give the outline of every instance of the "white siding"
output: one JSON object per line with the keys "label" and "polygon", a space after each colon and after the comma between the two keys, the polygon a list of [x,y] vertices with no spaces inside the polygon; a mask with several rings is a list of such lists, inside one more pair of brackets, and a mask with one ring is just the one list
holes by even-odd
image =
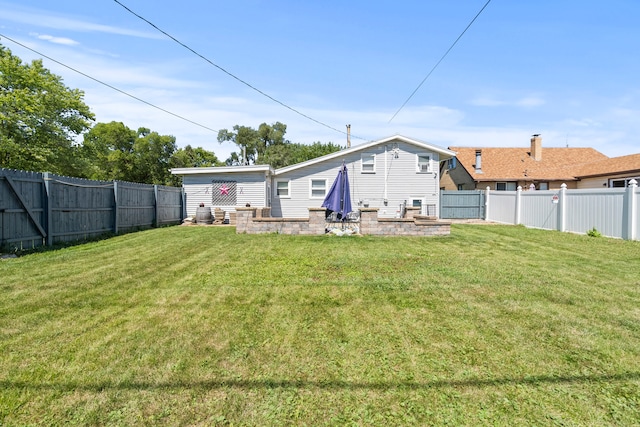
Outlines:
{"label": "white siding", "polygon": [[607,177],[598,177],[594,178],[585,178],[577,182],[577,189],[595,188],[599,189],[608,187],[608,181]]}
{"label": "white siding", "polygon": [[[183,185],[186,195],[186,200],[187,216],[195,216],[196,210],[200,203],[204,203],[204,206],[214,208],[218,207],[228,212],[235,211],[235,206],[245,206],[248,202],[253,207],[265,207],[267,203],[266,191],[267,183],[265,176],[265,172],[232,173],[218,174],[185,175],[183,181]],[[228,206],[214,205],[212,202],[212,181],[236,181],[236,202],[234,206]]]}
{"label": "white siding", "polygon": [[[424,198],[427,205],[433,205],[435,215],[439,210],[439,185],[438,166],[439,158],[437,153],[430,153],[421,148],[401,141],[398,145],[397,156],[393,149],[393,143],[373,147],[314,164],[277,175],[273,181],[290,180],[290,198],[278,198],[275,194],[275,183],[272,206],[272,215],[286,217],[308,217],[308,207],[320,207],[323,200],[309,198],[310,179],[327,179],[327,192],[335,179],[343,161],[347,164],[353,209],[357,209],[367,203],[371,207],[379,208],[379,218],[394,218],[402,203],[410,203],[411,198]],[[364,152],[376,154],[375,165],[375,173],[361,173],[361,156]],[[432,168],[430,173],[417,173],[417,157],[418,153],[431,155]]]}

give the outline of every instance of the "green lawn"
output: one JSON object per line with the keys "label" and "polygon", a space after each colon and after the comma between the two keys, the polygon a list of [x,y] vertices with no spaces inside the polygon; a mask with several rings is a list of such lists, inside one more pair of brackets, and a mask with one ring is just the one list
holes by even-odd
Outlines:
{"label": "green lawn", "polygon": [[640,425],[640,243],[507,226],[453,225],[451,236],[434,238],[398,238],[260,235],[238,235],[229,227],[171,227],[118,236],[107,240],[0,261],[0,425],[7,425],[423,425]]}

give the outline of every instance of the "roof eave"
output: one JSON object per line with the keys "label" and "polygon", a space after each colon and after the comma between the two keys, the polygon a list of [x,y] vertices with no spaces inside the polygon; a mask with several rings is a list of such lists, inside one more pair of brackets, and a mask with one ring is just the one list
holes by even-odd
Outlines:
{"label": "roof eave", "polygon": [[598,177],[613,175],[628,174],[640,174],[640,169],[627,169],[629,170],[603,172],[588,174],[581,174],[576,176],[581,179],[585,178]]}
{"label": "roof eave", "polygon": [[371,141],[342,150],[296,164],[277,169],[273,172],[276,176],[285,173],[301,168],[332,159],[341,157],[379,145],[398,140],[407,143],[414,145],[439,154],[441,158],[440,160],[446,160],[455,156],[455,152],[448,149],[399,135],[389,137],[378,140]]}
{"label": "roof eave", "polygon": [[173,168],[169,171],[174,175],[185,175],[208,174],[234,173],[245,172],[264,172],[273,173],[273,168],[269,165],[249,165],[247,166],[229,166],[207,167],[179,168]]}

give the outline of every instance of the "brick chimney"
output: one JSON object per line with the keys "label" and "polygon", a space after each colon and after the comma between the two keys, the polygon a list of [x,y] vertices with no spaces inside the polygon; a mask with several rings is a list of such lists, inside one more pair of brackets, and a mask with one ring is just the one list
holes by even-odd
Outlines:
{"label": "brick chimney", "polygon": [[530,155],[534,160],[538,161],[542,160],[542,139],[540,135],[541,134],[533,134],[531,140],[531,146]]}

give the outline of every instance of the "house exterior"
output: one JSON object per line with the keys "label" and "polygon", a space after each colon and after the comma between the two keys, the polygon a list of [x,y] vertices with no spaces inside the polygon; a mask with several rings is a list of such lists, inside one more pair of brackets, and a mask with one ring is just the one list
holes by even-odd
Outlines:
{"label": "house exterior", "polygon": [[207,167],[193,168],[175,168],[171,170],[173,175],[182,175],[186,201],[186,216],[195,216],[197,207],[201,204],[207,207],[220,208],[228,212],[234,212],[236,206],[245,206],[249,205],[259,207],[270,206],[270,196],[271,192],[270,183],[274,170],[268,165]]}
{"label": "house exterior", "polygon": [[320,207],[342,164],[347,166],[353,208],[378,208],[378,218],[393,218],[401,215],[405,206],[419,208],[422,215],[437,216],[439,209],[439,163],[453,157],[455,153],[447,149],[406,137],[399,135],[355,146],[301,163],[274,170],[269,165],[172,169],[173,174],[183,176],[183,185],[187,200],[187,215],[192,217],[200,203],[212,208],[219,208],[234,213],[236,206],[270,207],[272,217],[293,218],[308,217],[309,208]]}
{"label": "house exterior", "polygon": [[[532,135],[530,148],[448,147],[456,153],[456,157],[441,166],[441,190],[466,190],[483,189],[514,191],[520,186],[526,190],[532,188],[540,190],[559,189],[563,183],[570,189],[581,188],[581,178],[592,171],[587,166],[612,159],[592,148],[542,148],[542,138],[538,135]],[[580,170],[584,170],[584,175],[580,175]]]}
{"label": "house exterior", "polygon": [[640,154],[630,155],[610,158],[578,167],[575,173],[579,180],[577,188],[615,188],[628,187],[630,181],[633,179],[640,183]]}

